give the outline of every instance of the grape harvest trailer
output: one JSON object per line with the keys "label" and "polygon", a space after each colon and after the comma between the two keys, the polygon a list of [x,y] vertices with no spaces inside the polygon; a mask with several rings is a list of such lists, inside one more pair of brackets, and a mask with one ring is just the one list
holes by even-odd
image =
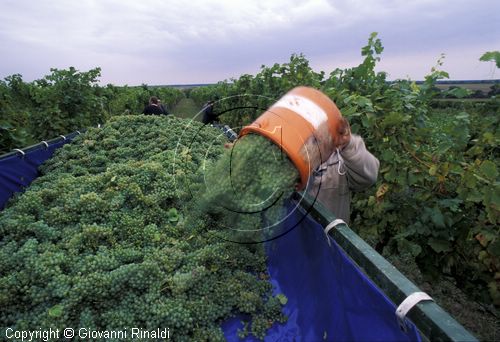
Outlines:
{"label": "grape harvest trailer", "polygon": [[[289,317],[286,323],[273,325],[268,331],[265,340],[330,341],[363,341],[416,341],[420,340],[445,341],[476,341],[473,336],[432,300],[426,300],[401,306],[398,315],[395,309],[408,298],[419,291],[417,287],[343,223],[336,221],[334,216],[312,198],[303,193],[295,193],[290,206],[299,205],[299,210],[294,210],[285,224],[283,236],[266,244],[267,266],[275,291],[285,294],[287,301],[282,310]],[[51,157],[56,149],[71,141],[79,132],[68,136],[41,143],[31,147],[9,153],[0,157],[0,210],[4,207],[11,196],[29,185],[38,175],[38,166]],[[238,331],[241,327],[240,319],[234,318],[221,324],[226,340],[239,341]],[[253,341],[254,336],[247,336],[245,341]],[[175,341],[175,330],[171,337]],[[3,321],[0,325],[5,329]]]}

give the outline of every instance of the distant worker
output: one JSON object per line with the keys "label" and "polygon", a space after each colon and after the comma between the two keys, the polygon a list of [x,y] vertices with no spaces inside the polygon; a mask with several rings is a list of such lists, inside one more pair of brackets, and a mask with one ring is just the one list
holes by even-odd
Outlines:
{"label": "distant worker", "polygon": [[203,115],[202,122],[205,124],[218,123],[218,115],[214,114],[214,110],[213,109],[214,105],[214,101],[209,101],[204,105],[203,110]]}
{"label": "distant worker", "polygon": [[166,107],[161,101],[159,98],[158,101],[159,106],[163,111],[165,115],[168,115],[169,114]]}
{"label": "distant worker", "polygon": [[149,99],[149,103],[144,109],[142,113],[146,115],[164,115],[168,114],[164,109],[161,104],[159,99],[157,97],[153,96]]}

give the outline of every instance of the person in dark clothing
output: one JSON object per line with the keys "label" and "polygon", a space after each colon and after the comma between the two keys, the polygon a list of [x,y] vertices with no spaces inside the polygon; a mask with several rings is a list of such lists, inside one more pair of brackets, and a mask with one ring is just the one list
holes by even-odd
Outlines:
{"label": "person in dark clothing", "polygon": [[161,101],[162,100],[158,99],[158,103],[159,107],[163,110],[164,114],[167,115],[169,114],[166,107]]}
{"label": "person in dark clothing", "polygon": [[216,122],[218,122],[218,116],[215,114],[213,109],[214,105],[214,101],[209,101],[204,105],[203,110],[203,115],[202,122],[205,124],[210,124]]}
{"label": "person in dark clothing", "polygon": [[149,101],[149,103],[144,109],[142,113],[146,115],[160,115],[167,114],[163,107],[160,104],[160,102],[158,98],[154,96],[152,96]]}

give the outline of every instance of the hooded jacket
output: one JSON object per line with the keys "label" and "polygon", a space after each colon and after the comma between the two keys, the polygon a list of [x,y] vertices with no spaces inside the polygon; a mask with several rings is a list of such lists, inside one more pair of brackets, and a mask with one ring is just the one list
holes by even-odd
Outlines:
{"label": "hooded jacket", "polygon": [[351,191],[361,191],[371,186],[376,183],[379,167],[379,161],[367,150],[363,140],[360,136],[352,134],[350,141],[342,150],[338,150],[331,154],[328,160],[316,169],[309,180],[307,190],[313,196],[336,216],[349,224],[351,195]]}

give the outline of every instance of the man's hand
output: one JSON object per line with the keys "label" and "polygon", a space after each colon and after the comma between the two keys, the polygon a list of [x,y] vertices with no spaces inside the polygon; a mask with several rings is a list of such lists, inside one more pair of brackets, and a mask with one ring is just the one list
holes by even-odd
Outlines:
{"label": "man's hand", "polygon": [[334,144],[335,148],[342,149],[346,146],[347,146],[350,141],[351,137],[351,133],[350,126],[348,120],[344,117],[342,117],[341,122],[338,128],[337,134],[334,138]]}

